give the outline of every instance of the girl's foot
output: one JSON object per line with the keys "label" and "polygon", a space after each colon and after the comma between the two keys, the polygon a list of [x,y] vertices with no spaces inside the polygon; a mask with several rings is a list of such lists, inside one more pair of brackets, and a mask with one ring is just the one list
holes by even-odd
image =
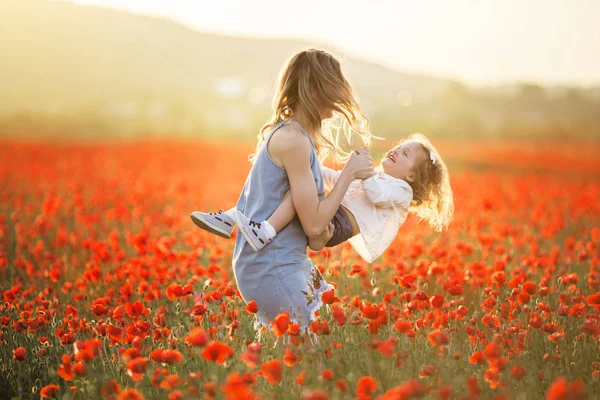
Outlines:
{"label": "girl's foot", "polygon": [[266,221],[259,223],[250,220],[243,214],[235,209],[234,214],[235,221],[238,226],[239,231],[243,234],[246,240],[254,250],[257,252],[273,240],[276,234],[275,229]]}
{"label": "girl's foot", "polygon": [[193,222],[199,227],[223,238],[230,238],[235,224],[234,220],[228,215],[221,210],[216,213],[204,213],[196,211],[192,212],[190,216]]}

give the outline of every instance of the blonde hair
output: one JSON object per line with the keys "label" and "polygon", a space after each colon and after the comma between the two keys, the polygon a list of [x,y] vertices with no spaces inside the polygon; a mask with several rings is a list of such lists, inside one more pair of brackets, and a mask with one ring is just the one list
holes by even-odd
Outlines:
{"label": "blonde hair", "polygon": [[[447,168],[442,158],[426,136],[418,133],[414,133],[407,138],[401,141],[398,145],[409,141],[419,143],[425,154],[425,159],[419,162],[414,166],[412,171],[415,176],[414,180],[408,183],[413,190],[413,199],[409,211],[417,215],[420,220],[425,220],[434,229],[439,232],[447,228],[453,218],[454,210],[453,195]],[[435,158],[435,163],[431,159]]]}
{"label": "blonde hair", "polygon": [[[318,157],[322,160],[331,154],[336,162],[342,162],[348,159],[351,153],[346,152],[339,146],[339,135],[345,133],[346,139],[350,141],[351,132],[357,133],[365,145],[369,146],[372,136],[368,129],[369,121],[364,115],[353,88],[343,75],[339,61],[330,54],[324,51],[310,48],[296,54],[289,59],[280,72],[276,92],[273,99],[273,116],[262,128],[258,136],[258,141],[255,151],[249,158],[253,163],[267,133],[271,130],[282,120],[290,120],[294,112],[300,110],[307,116],[310,126],[304,127],[308,132],[313,131],[311,138],[316,150]],[[320,114],[311,94],[311,89],[315,90],[318,97],[324,106],[332,109],[337,117],[342,116],[350,129],[343,129],[328,124],[327,129],[322,129]]]}

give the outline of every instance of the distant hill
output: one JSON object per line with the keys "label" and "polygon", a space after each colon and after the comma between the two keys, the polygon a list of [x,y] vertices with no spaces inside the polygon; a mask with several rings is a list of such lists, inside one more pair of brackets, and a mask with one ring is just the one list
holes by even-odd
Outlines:
{"label": "distant hill", "polygon": [[[0,116],[2,133],[20,130],[28,126],[34,131],[52,127],[59,132],[73,129],[83,134],[130,134],[134,132],[175,132],[193,134],[237,134],[250,131],[254,133],[268,115],[276,77],[284,61],[293,53],[314,44],[300,41],[245,39],[197,32],[171,20],[58,1],[34,0],[0,0]],[[441,108],[449,96],[472,97],[475,92],[466,86],[447,80],[401,73],[381,66],[344,55],[325,46],[315,46],[332,51],[342,62],[344,72],[357,91],[366,112],[380,132],[405,133],[412,130],[429,130],[435,134],[439,125],[448,122],[447,110]],[[482,96],[504,96],[505,89],[487,90]],[[475,127],[479,129],[490,128],[486,122]],[[492,117],[494,127],[500,117]]]}

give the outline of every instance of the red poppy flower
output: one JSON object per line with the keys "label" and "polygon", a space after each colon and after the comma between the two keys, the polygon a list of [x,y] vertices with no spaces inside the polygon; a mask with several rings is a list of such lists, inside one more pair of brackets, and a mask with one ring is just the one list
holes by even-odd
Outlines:
{"label": "red poppy flower", "polygon": [[380,309],[381,308],[376,305],[372,305],[371,303],[366,303],[361,311],[362,312],[362,316],[366,318],[371,320],[375,320],[379,317]]}
{"label": "red poppy flower", "polygon": [[533,282],[528,282],[530,281],[523,283],[522,290],[530,295],[534,295],[536,292],[537,287],[535,283]]}
{"label": "red poppy flower", "polygon": [[84,364],[79,362],[72,365],[72,370],[75,376],[76,375],[81,377],[83,376],[87,376],[88,372],[88,368],[87,368],[86,364]]}
{"label": "red poppy flower", "polygon": [[332,304],[335,302],[339,302],[340,300],[339,298],[335,296],[335,289],[331,289],[331,290],[323,292],[321,296],[321,300],[322,300],[324,304]]}
{"label": "red poppy flower", "polygon": [[587,304],[591,306],[600,306],[600,292],[597,292],[597,293],[587,296]]}
{"label": "red poppy flower", "polygon": [[266,362],[261,365],[261,370],[262,376],[264,376],[271,385],[276,385],[281,381],[282,377],[282,373],[281,364],[279,360],[271,360]]}
{"label": "red poppy flower", "polygon": [[488,360],[490,359],[494,360],[500,358],[502,354],[502,348],[495,342],[491,342],[486,346],[485,351],[485,355]]}
{"label": "red poppy flower", "polygon": [[262,347],[259,343],[249,344],[247,351],[241,354],[240,358],[246,365],[250,369],[255,369],[260,362],[260,356]]}
{"label": "red poppy flower", "polygon": [[13,351],[13,358],[18,362],[20,362],[25,361],[26,357],[26,350],[24,347],[20,347],[14,350]]}
{"label": "red poppy flower", "polygon": [[167,287],[166,291],[167,297],[169,300],[173,300],[177,299],[183,295],[183,289],[181,285],[176,284],[172,284]]}
{"label": "red poppy flower", "polygon": [[208,338],[205,331],[202,327],[195,327],[185,338],[185,342],[193,346],[200,347],[204,347],[208,341]]}
{"label": "red poppy flower", "polygon": [[486,326],[492,329],[498,329],[501,327],[501,323],[499,318],[495,315],[491,314],[485,314],[482,319],[482,323]]}
{"label": "red poppy flower", "polygon": [[143,378],[142,374],[146,371],[146,365],[149,359],[145,357],[137,357],[126,363],[126,367],[128,375],[136,382]]}
{"label": "red poppy flower", "polygon": [[438,309],[442,307],[444,303],[445,300],[443,296],[439,295],[435,295],[430,298],[430,303],[433,308],[437,308]]}
{"label": "red poppy flower", "polygon": [[40,390],[40,397],[44,398],[48,398],[53,397],[57,394],[59,387],[58,385],[54,384],[50,384],[45,386]]}
{"label": "red poppy flower", "polygon": [[120,342],[124,340],[123,335],[123,330],[120,328],[114,325],[109,323],[106,329],[106,333],[109,337],[112,340],[116,342]]}
{"label": "red poppy flower", "polygon": [[336,388],[342,392],[345,393],[348,391],[348,386],[345,380],[341,379],[336,382]]}
{"label": "red poppy flower", "polygon": [[215,341],[208,344],[202,352],[202,356],[208,361],[216,362],[218,364],[223,365],[234,353],[230,346],[226,344],[216,341]]}
{"label": "red poppy flower", "polygon": [[255,314],[258,310],[258,306],[254,299],[246,305],[246,311],[252,314]]}
{"label": "red poppy flower", "polygon": [[372,393],[376,391],[378,386],[377,381],[373,378],[369,376],[364,376],[358,379],[356,390],[355,392],[357,395],[366,397],[371,395]]}
{"label": "red poppy flower", "polygon": [[237,373],[232,373],[228,375],[228,376],[223,386],[223,390],[227,399],[232,400],[251,400],[257,398],[252,391],[249,383],[241,374]]}
{"label": "red poppy flower", "polygon": [[393,356],[395,352],[395,348],[398,341],[398,337],[393,336],[388,339],[389,340],[381,341],[377,342],[376,346],[378,352],[387,357],[389,357]]}
{"label": "red poppy flower", "polygon": [[334,374],[332,370],[330,369],[325,369],[321,374],[321,378],[323,378],[323,379],[331,382],[334,378]]}
{"label": "red poppy flower", "polygon": [[470,356],[469,357],[469,363],[472,364],[483,364],[485,363],[485,359],[484,355],[482,351],[477,351]]}
{"label": "red poppy flower", "polygon": [[107,396],[113,394],[117,394],[121,392],[121,388],[119,384],[117,383],[115,379],[112,379],[108,381],[103,385],[101,392],[102,395]]}
{"label": "red poppy flower", "polygon": [[449,341],[448,337],[446,333],[439,330],[433,330],[435,331],[431,331],[428,335],[428,340],[432,345],[437,346],[441,346],[445,345],[449,343]]}
{"label": "red poppy flower", "polygon": [[307,393],[304,393],[301,398],[303,400],[328,400],[329,396],[327,392],[323,390],[318,389]]}
{"label": "red poppy flower", "polygon": [[144,400],[144,396],[139,392],[137,390],[130,388],[128,388],[118,394],[117,400]]}
{"label": "red poppy flower", "polygon": [[396,330],[401,333],[406,333],[413,328],[413,323],[410,322],[405,320],[399,320],[393,323],[393,325]]}
{"label": "red poppy flower", "polygon": [[183,356],[182,353],[176,350],[169,349],[165,349],[162,353],[162,362],[168,364],[173,364],[178,363],[182,360]]}
{"label": "red poppy flower", "polygon": [[450,287],[446,290],[452,295],[455,296],[463,294],[463,288],[462,286],[457,284]]}
{"label": "red poppy flower", "polygon": [[473,376],[471,376],[467,378],[467,387],[469,394],[470,398],[477,398],[481,395],[481,390],[478,383],[477,378]]}
{"label": "red poppy flower", "polygon": [[86,341],[76,341],[74,344],[74,354],[75,360],[87,363],[91,361],[100,354],[100,348],[101,344],[100,340],[96,339],[90,339]]}
{"label": "red poppy flower", "polygon": [[290,323],[287,330],[287,334],[291,336],[297,336],[301,333],[300,332],[301,327],[299,323]]}
{"label": "red poppy flower", "polygon": [[285,312],[276,316],[275,319],[270,322],[271,328],[274,334],[279,337],[284,335],[288,329],[290,321],[289,313]]}
{"label": "red poppy flower", "polygon": [[511,370],[511,374],[515,379],[520,380],[524,378],[527,374],[527,369],[519,365],[514,365],[512,369]]}
{"label": "red poppy flower", "polygon": [[284,352],[283,361],[284,365],[288,366],[289,367],[293,367],[296,363],[298,360],[298,356],[294,353],[288,348],[286,348]]}
{"label": "red poppy flower", "polygon": [[62,362],[58,369],[58,373],[60,377],[67,381],[72,381],[74,377],[74,373],[72,370],[71,360],[70,356],[66,355],[62,355]]}
{"label": "red poppy flower", "polygon": [[304,385],[305,383],[305,379],[307,379],[307,372],[304,370],[302,370],[297,377],[295,382],[299,385]]}
{"label": "red poppy flower", "polygon": [[108,308],[103,304],[93,304],[91,307],[91,308],[95,315],[100,316],[105,314],[108,313]]}
{"label": "red poppy flower", "polygon": [[581,380],[577,380],[571,383],[570,383],[563,377],[558,377],[552,384],[549,388],[546,395],[546,400],[580,400],[584,398],[584,394],[585,386]]}

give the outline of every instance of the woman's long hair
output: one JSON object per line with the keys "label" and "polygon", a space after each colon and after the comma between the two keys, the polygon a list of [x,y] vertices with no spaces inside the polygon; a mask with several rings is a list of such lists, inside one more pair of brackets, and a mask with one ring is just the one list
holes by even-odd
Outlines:
{"label": "woman's long hair", "polygon": [[[313,132],[311,137],[319,158],[323,160],[330,155],[338,162],[344,162],[350,155],[340,147],[339,137],[343,134],[350,143],[352,131],[359,135],[364,145],[369,146],[372,136],[369,131],[369,120],[364,116],[356,95],[352,87],[342,73],[339,61],[330,54],[324,51],[311,48],[296,54],[289,59],[281,71],[278,80],[277,89],[273,99],[273,114],[271,118],[262,128],[258,136],[258,141],[255,151],[249,158],[253,162],[268,132],[274,128],[281,120],[288,120],[292,118],[294,111],[301,110],[308,119],[310,126],[304,127],[308,132]],[[321,103],[325,107],[331,108],[338,117],[343,117],[344,124],[328,125],[328,129],[322,129],[318,108],[311,95],[311,89],[314,89]],[[339,127],[347,124],[346,128]]]}

